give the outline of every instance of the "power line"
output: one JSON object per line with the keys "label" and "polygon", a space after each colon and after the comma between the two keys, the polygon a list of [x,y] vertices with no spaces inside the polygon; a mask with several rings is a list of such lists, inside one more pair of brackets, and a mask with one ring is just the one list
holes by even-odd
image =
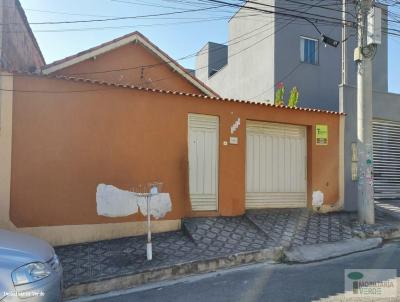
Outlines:
{"label": "power line", "polygon": [[[260,43],[271,36],[274,35],[288,26],[293,23],[296,19],[297,18],[292,18],[290,21],[280,28],[272,33],[258,40],[254,43],[246,47],[235,53],[228,56],[228,59],[241,53],[251,48]],[[166,77],[168,78],[164,78],[152,81],[148,81],[149,84],[153,83],[166,80],[171,78],[173,77]],[[196,67],[196,71],[209,67],[208,63],[207,65],[197,68]],[[253,37],[258,34],[256,34],[249,37],[246,37],[245,41],[246,40]],[[137,66],[139,67],[134,67],[137,68],[143,68],[143,66]],[[82,75],[82,73],[78,73],[80,74],[74,74],[77,75]],[[243,41],[243,40],[239,40],[241,41],[235,43],[235,44]],[[222,63],[222,60],[217,61]],[[154,65],[149,67],[151,68],[155,66]],[[320,0],[321,3],[324,0]],[[87,74],[91,74],[90,72]],[[273,23],[274,21],[270,22]]]}
{"label": "power line", "polygon": [[[175,60],[164,61],[159,63],[146,65],[142,65],[131,67],[122,68],[116,69],[111,69],[99,71],[88,72],[84,72],[72,74],[70,75],[75,75],[96,74],[107,73],[111,72],[122,71],[133,70],[143,68],[153,68],[161,65],[165,65],[171,63],[175,63],[176,61],[180,61],[185,60],[206,52],[207,51],[203,52],[199,51],[201,52],[195,52],[177,59]],[[242,42],[251,38],[255,36],[260,33],[254,33],[254,32],[267,26],[273,23],[273,21],[265,24],[257,28],[243,34],[233,39],[229,40],[223,44],[229,43],[227,44],[230,46]],[[246,35],[252,34],[253,33],[255,34],[248,36]],[[208,66],[208,65],[204,67],[203,68],[209,67]],[[240,39],[242,37],[246,37],[242,39]],[[264,31],[260,31],[262,32],[266,31],[265,29]]]}
{"label": "power line", "polygon": [[[170,63],[174,63],[177,61],[188,59],[202,53],[201,50],[200,52],[196,52],[185,56],[179,59],[175,60],[164,61],[160,63],[146,65],[142,65],[131,67],[116,69],[103,70],[101,71],[86,72],[71,74],[69,75],[72,76],[90,74],[94,74],[114,72],[120,71],[133,70],[141,68],[152,68],[161,65],[169,64]],[[229,43],[229,45],[233,45],[241,42],[253,37],[259,33],[254,33],[255,32],[273,23],[274,22],[269,22],[257,28],[245,33],[226,42],[224,43]],[[250,34],[254,34],[243,39],[239,39],[246,36]],[[261,33],[267,30],[264,30],[260,32]],[[203,51],[204,54],[207,51]],[[161,79],[160,80],[156,80],[156,81],[160,81]],[[15,75],[13,76],[17,76],[19,75]],[[208,66],[203,67],[204,68]]]}
{"label": "power line", "polygon": [[[118,17],[113,17],[105,19],[85,20],[81,20],[45,22],[34,22],[30,23],[31,25],[56,24],[62,24],[66,23],[71,24],[71,23],[90,22],[96,22],[127,19],[136,18],[151,18],[151,16],[160,16],[166,14],[175,14],[187,12],[189,11],[187,9],[186,11],[166,13],[161,14],[149,15],[138,16]],[[318,5],[305,3],[293,0],[284,0],[288,2],[300,4],[312,7],[316,7],[324,9],[342,12],[342,10],[329,8],[324,5]],[[264,6],[272,7],[289,11],[298,12],[298,11],[276,6],[270,5],[265,4],[254,1],[247,1],[247,2]],[[64,12],[44,11],[46,10],[29,9],[34,11],[55,13],[73,15],[84,15]],[[135,3],[130,1],[114,0],[110,1],[128,3],[134,4]],[[387,19],[388,22],[396,23],[400,23],[400,20],[393,20]],[[199,8],[199,10],[210,10],[211,12],[214,7],[208,8]],[[189,3],[193,6],[193,2],[183,1],[178,1],[178,3]],[[233,6],[238,7],[238,4],[232,3],[228,3],[228,6]],[[75,29],[71,29],[70,31],[80,31]],[[47,30],[43,32],[51,32],[52,30]],[[54,30],[56,32],[60,32],[63,30]],[[305,13],[311,15],[315,15],[317,14]],[[335,20],[340,20],[342,19],[335,18]],[[303,16],[303,20],[304,19],[308,18]],[[169,7],[167,8],[177,8],[175,7]],[[147,3],[139,3],[142,4],[149,4]],[[88,15],[91,16],[98,16],[96,15]],[[166,7],[165,5],[160,7]],[[326,18],[327,16],[321,16]],[[327,17],[331,19],[333,17]],[[192,11],[198,11],[197,10]],[[316,15],[320,16],[322,15]]]}
{"label": "power line", "polygon": [[[211,22],[227,20],[231,19],[231,16],[223,16],[219,17],[197,18],[161,18],[164,19],[174,19],[183,20],[187,19],[189,20],[194,19],[191,21],[171,22],[161,23],[154,23],[142,24],[128,25],[112,26],[90,27],[69,28],[55,29],[42,29],[33,31],[36,33],[50,33],[82,31],[102,30],[111,29],[133,28],[140,27],[146,27],[171,25],[175,25],[195,23]],[[235,18],[261,17],[264,14],[256,13],[254,14],[249,14],[241,16],[236,16]],[[25,31],[21,30],[3,30],[3,33],[25,33]],[[274,21],[278,23],[291,18],[283,17],[278,20]],[[320,22],[319,25],[323,25],[326,22]],[[296,24],[304,24],[300,22]],[[17,24],[22,27],[24,25]],[[311,23],[307,20],[303,20],[305,21]],[[325,24],[330,25],[330,23]],[[314,26],[316,24],[311,24]]]}
{"label": "power line", "polygon": [[[247,47],[227,57],[232,57],[237,55],[258,44],[266,39],[272,35],[277,33],[293,22],[296,18],[292,18],[290,22],[284,26],[273,33],[264,37]],[[147,68],[151,68],[162,64],[168,63],[169,62],[164,62],[160,64],[156,64],[149,66],[137,66],[129,69]],[[91,74],[107,72],[118,71],[123,71],[120,69],[118,70],[110,70],[99,72],[89,72],[86,74]],[[150,82],[149,80],[148,84],[149,84],[165,80],[170,78],[172,77],[167,77],[169,78],[164,78],[156,80]],[[196,71],[199,70],[209,67],[207,65],[196,69]],[[77,75],[81,75],[84,73],[80,73],[78,74],[74,74]],[[252,37],[256,35],[254,35],[247,38],[247,39]],[[126,70],[129,68],[125,68],[122,70]],[[235,44],[238,43],[237,41]]]}
{"label": "power line", "polygon": [[[171,18],[166,17],[162,18],[155,18],[158,19],[166,19],[189,20],[194,20],[192,21],[173,22],[163,23],[152,23],[142,24],[128,25],[114,26],[92,27],[69,28],[55,29],[47,29],[35,30],[35,32],[60,32],[77,31],[96,30],[111,29],[130,28],[151,26],[178,25],[180,24],[197,23],[225,20],[233,18],[230,16],[217,16],[215,17],[206,17],[208,18],[201,17],[175,18],[171,17]],[[261,17],[261,16],[266,17],[260,13],[254,13],[252,14],[246,14],[241,16],[237,16],[236,18]],[[26,33],[22,29],[21,31],[15,30],[3,30],[3,32],[10,33]],[[17,24],[23,27],[25,27],[21,24]]]}
{"label": "power line", "polygon": [[[117,0],[109,0],[116,3],[120,3],[127,4],[135,6],[137,5],[142,6],[149,6],[162,8],[171,9],[183,9],[182,7],[174,7],[156,4],[152,4],[147,1],[141,2],[135,1]],[[194,6],[197,7],[204,7],[204,5],[193,5],[196,4],[200,4],[198,3],[194,3],[189,5],[192,7]],[[231,11],[226,11],[222,10],[218,12],[227,12],[231,13]],[[187,6],[189,4],[180,3]],[[183,8],[185,9],[187,8]]]}
{"label": "power line", "polygon": [[[286,11],[298,13],[303,13],[312,16],[329,18],[337,21],[341,21],[342,23],[342,19],[336,17],[326,16],[318,14],[305,12],[301,12],[297,10],[284,7],[280,6],[272,5],[251,0],[247,0],[245,4],[250,3],[257,5],[268,7],[276,9],[279,9],[283,11]],[[319,6],[321,5],[303,3],[296,1],[296,2],[301,4],[303,5],[310,6],[310,8],[314,8],[314,7],[332,10],[334,9],[323,7]],[[242,7],[246,8],[246,5]],[[312,18],[310,17],[306,16],[308,17],[306,18]],[[286,0],[284,1],[288,1],[290,0]],[[344,12],[342,11],[340,10],[340,12]]]}
{"label": "power line", "polygon": [[[295,15],[283,12],[265,10],[249,6],[244,6],[234,3],[216,0],[203,0],[203,1],[216,3],[220,4],[219,6],[205,7],[198,8],[171,12],[152,14],[147,15],[127,16],[120,17],[102,18],[97,19],[77,20],[53,21],[34,22],[30,22],[31,25],[46,25],[69,24],[82,23],[101,22],[121,20],[137,19],[142,18],[156,17],[170,15],[182,14],[192,12],[206,11],[209,10],[211,11],[218,8],[227,7],[232,7],[249,9],[254,10],[265,13],[274,14],[291,17],[299,18],[304,20],[309,19],[316,21],[328,21],[332,22],[332,20],[338,21],[342,22],[341,19],[333,17],[326,16],[310,13],[305,13],[310,16],[305,16]],[[247,2],[269,7],[277,9],[282,9],[286,11],[299,12],[299,11],[261,3],[249,0]]]}
{"label": "power line", "polygon": [[118,17],[98,19],[79,20],[61,21],[55,21],[35,22],[28,23],[31,25],[43,25],[48,24],[46,25],[63,24],[88,23],[97,22],[101,22],[121,20],[137,19],[142,18],[154,17],[171,15],[182,14],[186,13],[203,11],[210,10],[221,7],[223,7],[226,5],[222,5],[218,6],[214,6],[210,7],[193,9],[178,11],[162,13],[143,15],[132,16]]}
{"label": "power line", "polygon": [[[141,68],[152,68],[159,65],[166,64],[173,62],[173,61],[169,61],[171,62],[163,62],[158,64],[146,65],[138,66],[127,68],[117,69],[92,72],[83,73],[73,74],[76,75],[93,74],[104,73],[129,70]],[[236,55],[261,42],[270,36],[269,34],[269,36],[265,37],[253,44],[230,56],[229,57]],[[194,53],[176,60],[174,60],[174,61],[178,61],[182,60],[187,59],[192,56],[197,54],[198,53]],[[295,19],[294,17],[292,21],[291,19],[291,24]],[[209,66],[204,66],[204,68],[205,68]]]}
{"label": "power line", "polygon": [[[347,11],[343,11],[342,9],[338,9],[322,6],[324,5],[320,5],[317,7],[323,9],[327,10],[339,12],[343,13],[344,12],[354,17],[355,17],[354,15]],[[314,7],[315,5],[304,2],[297,1],[293,0],[284,0],[284,1],[301,5],[311,6]]]}
{"label": "power line", "polygon": [[[276,9],[282,9],[283,11],[274,11],[258,8],[251,6],[241,5],[225,1],[219,0],[202,0],[204,1],[234,7],[241,8],[249,10],[253,10],[266,13],[267,14],[272,14],[290,17],[297,18],[305,20],[322,21],[334,23],[338,24],[342,24],[343,22],[341,18],[330,17],[317,14],[309,13],[305,13],[311,16],[303,16],[295,14],[288,13],[282,12],[285,11],[299,12],[300,11],[292,10],[272,5],[265,4],[249,0],[245,3],[251,3],[263,6],[267,6]],[[352,24],[353,27],[355,23],[351,21],[348,21],[348,24]],[[325,19],[321,19],[321,17],[324,18]]]}
{"label": "power line", "polygon": [[[143,66],[138,66],[131,68],[123,69],[125,70],[130,69],[145,68],[149,67],[153,67],[160,64],[155,64],[157,65]],[[254,45],[258,44],[259,43],[265,39],[269,37],[268,36],[266,37],[265,37],[253,44]],[[237,53],[233,54],[232,56],[242,52],[251,47],[252,47],[252,45],[245,49],[243,49]],[[106,71],[102,71],[105,72],[120,71],[122,70],[108,70]],[[178,61],[184,59],[185,59],[185,57],[180,59],[173,61]],[[153,82],[164,80],[165,79],[160,79]],[[204,68],[208,67],[209,66],[204,66],[199,69]],[[90,72],[86,74],[93,74],[93,72]],[[160,63],[163,64],[169,63],[167,62]],[[292,17],[294,18],[293,20],[297,18],[297,15],[296,17]],[[306,21],[304,18],[300,18],[302,19]],[[325,21],[328,23],[329,25],[329,21]],[[335,24],[331,24],[332,26]],[[186,58],[188,57],[187,55]],[[78,73],[81,74],[83,73]]]}
{"label": "power line", "polygon": [[[292,18],[289,22],[277,30],[270,34],[264,37],[247,47],[242,49],[239,51],[227,57],[229,58],[237,55],[260,43],[269,37],[273,35],[274,35],[288,26],[294,22],[295,18]],[[196,68],[196,71],[203,69],[208,67],[208,65],[198,68]],[[320,3],[324,0],[320,0],[319,3]],[[318,29],[317,30],[320,32]],[[163,80],[162,78],[161,80]]]}
{"label": "power line", "polygon": [[[36,33],[51,33],[70,32],[74,32],[93,31],[98,30],[119,29],[123,29],[125,28],[130,29],[134,29],[139,27],[168,26],[175,25],[192,24],[210,22],[222,21],[227,20],[227,17],[217,17],[213,18],[189,21],[172,22],[158,23],[142,24],[130,25],[110,26],[94,27],[74,28],[52,29],[43,29],[33,31]],[[2,31],[8,33],[26,33],[22,30],[18,31],[8,30],[10,31]]]}
{"label": "power line", "polygon": [[[186,60],[199,54],[201,54],[201,50],[200,52],[196,52],[175,60],[154,64],[137,66],[118,69],[112,69],[99,71],[79,73],[75,74],[70,74],[73,75],[96,74],[100,73],[104,73],[129,70],[143,68],[152,68],[157,66],[175,62],[176,61]],[[234,38],[223,43],[221,44],[227,44],[227,42],[229,46],[242,42],[251,38],[255,36],[260,33],[254,33],[255,32],[273,23],[274,22],[269,22],[259,27]],[[239,39],[241,38],[248,35],[253,34],[243,39]],[[265,30],[264,30],[260,32],[261,33],[267,31]],[[205,67],[199,68],[201,69],[206,67],[208,66],[203,66]],[[239,19],[240,16],[235,17]],[[257,44],[258,40],[255,44]]]}
{"label": "power line", "polygon": [[[133,69],[146,68],[151,68],[160,65],[171,63],[177,60],[171,60],[173,61],[159,63],[157,64],[137,66],[130,68],[125,68],[119,69],[109,70],[98,72],[91,72],[83,73],[71,74],[69,75],[74,75],[93,74],[111,72],[129,70]],[[232,57],[238,55],[238,54],[243,52],[257,44],[261,42],[267,38],[283,29],[289,25],[291,23],[287,24],[271,34],[266,36],[247,47],[239,51],[228,57]],[[262,26],[240,36],[235,39],[230,40],[230,41],[237,40],[237,39],[262,28],[268,25],[273,23],[275,21],[272,21]],[[236,44],[243,41],[253,37],[257,35],[259,33],[257,33],[243,39],[231,44],[231,45]],[[170,78],[172,77],[160,79],[150,82],[150,84],[156,82],[162,81]],[[184,57],[182,59],[193,55],[197,55],[199,53],[195,53]],[[209,67],[207,66],[209,65],[196,69],[198,70]],[[294,20],[295,19],[290,20],[293,22]]]}
{"label": "power line", "polygon": [[132,1],[116,0],[109,0],[112,2],[128,4],[143,6],[156,7],[160,8],[173,9],[182,9],[178,7],[167,6],[155,4],[150,3],[136,2]]}

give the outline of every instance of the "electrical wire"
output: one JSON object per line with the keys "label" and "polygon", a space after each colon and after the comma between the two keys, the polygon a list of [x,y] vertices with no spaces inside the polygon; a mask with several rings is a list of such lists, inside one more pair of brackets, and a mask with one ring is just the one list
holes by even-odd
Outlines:
{"label": "electrical wire", "polygon": [[31,25],[47,25],[66,24],[87,23],[98,22],[102,22],[122,20],[139,19],[143,18],[156,17],[172,15],[183,14],[187,13],[205,11],[214,9],[226,6],[224,5],[220,5],[218,6],[214,6],[202,8],[184,10],[178,11],[161,13],[153,14],[142,15],[130,16],[117,17],[97,19],[77,20],[55,21],[32,22],[28,23]]}
{"label": "electrical wire", "polygon": [[[132,68],[129,68],[123,70],[142,68],[151,67],[153,67],[157,65],[153,65],[149,66],[136,66]],[[262,37],[264,38],[256,42],[255,45],[260,42],[267,38],[268,38],[268,36],[266,37]],[[121,69],[117,70],[112,70],[102,71],[104,72],[121,71]],[[182,58],[174,61],[178,61],[188,57],[189,56],[186,56]],[[308,22],[307,18],[302,17],[301,19]],[[328,21],[324,21],[332,26],[334,25],[330,23],[329,19]],[[299,18],[299,16],[293,16],[294,19]],[[391,29],[387,29],[387,33],[390,34],[389,31]],[[242,49],[239,53],[246,50],[247,48],[246,49]],[[221,1],[211,1],[212,2],[223,2]],[[168,62],[164,62],[161,64],[165,64]],[[205,68],[209,66],[205,66],[201,68]],[[226,5],[221,5],[221,7],[224,6]],[[350,36],[345,39],[347,40]],[[160,79],[158,81],[162,80],[164,79]],[[210,2],[210,1],[206,1],[206,2]],[[295,1],[290,1],[293,2]],[[85,20],[88,21],[90,20]],[[93,73],[88,73],[91,74]],[[287,1],[289,0],[285,0]],[[252,2],[254,2],[253,0]],[[297,0],[296,2],[298,2]],[[204,7],[203,9],[205,9]],[[301,65],[300,63],[299,65]]]}

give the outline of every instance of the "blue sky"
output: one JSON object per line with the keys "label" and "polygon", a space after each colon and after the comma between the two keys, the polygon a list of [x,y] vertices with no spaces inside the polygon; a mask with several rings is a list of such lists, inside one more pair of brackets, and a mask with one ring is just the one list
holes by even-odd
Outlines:
{"label": "blue sky", "polygon": [[[150,19],[134,19],[105,22],[84,23],[55,25],[32,25],[33,30],[44,55],[47,63],[63,58],[130,32],[137,30],[141,32],[157,45],[175,59],[197,52],[208,40],[222,43],[227,41],[227,25],[229,17],[235,9],[224,9],[224,11],[206,11],[167,16]],[[155,0],[51,0],[20,0],[30,22],[76,20],[94,19],[111,17],[132,16],[169,12],[198,8],[192,4],[186,4],[182,1]],[[389,37],[389,91],[400,93],[400,37]],[[189,68],[194,68],[194,58],[180,61],[181,64]]]}

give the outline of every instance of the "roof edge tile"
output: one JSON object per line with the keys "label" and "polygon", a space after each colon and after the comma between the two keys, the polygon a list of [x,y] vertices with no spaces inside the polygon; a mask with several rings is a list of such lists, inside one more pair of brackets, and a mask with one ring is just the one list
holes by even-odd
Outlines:
{"label": "roof edge tile", "polygon": [[205,100],[211,100],[231,102],[242,103],[264,106],[279,109],[291,110],[296,111],[301,111],[321,113],[336,115],[347,115],[347,113],[328,110],[319,109],[315,108],[297,107],[292,107],[285,105],[277,105],[269,103],[265,103],[260,101],[248,100],[244,100],[228,98],[216,97],[210,97],[205,95],[176,91],[165,90],[154,88],[150,88],[139,86],[122,84],[100,80],[91,79],[75,77],[60,75],[48,75],[18,71],[7,71],[17,76],[26,76],[39,77],[51,79],[62,80],[92,84],[102,86],[112,86],[118,88],[138,90],[151,92],[155,93],[170,94],[175,95],[188,96]]}

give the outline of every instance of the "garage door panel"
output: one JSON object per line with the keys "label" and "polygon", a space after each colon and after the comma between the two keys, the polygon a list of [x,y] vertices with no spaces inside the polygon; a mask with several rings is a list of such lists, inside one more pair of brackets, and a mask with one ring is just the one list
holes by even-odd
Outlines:
{"label": "garage door panel", "polygon": [[[279,155],[279,150],[275,147],[276,145],[276,138],[272,137],[269,136],[271,149],[272,149],[272,157],[269,162],[269,166],[271,167],[271,161],[272,163],[272,168],[268,169],[268,165],[267,163],[266,169],[270,171],[271,172],[271,176],[270,180],[272,184],[272,190],[270,191],[278,191],[279,189],[279,176],[277,168],[277,159]],[[257,164],[256,162],[255,165]]]}
{"label": "garage door panel", "polygon": [[276,166],[280,165],[280,167],[277,167],[277,169],[279,177],[278,186],[278,191],[276,192],[284,192],[287,185],[286,183],[285,185],[285,160],[284,162],[285,154],[284,142],[285,138],[280,136],[279,136],[273,147],[277,149],[278,149],[278,156],[276,161],[274,162]]}
{"label": "garage door panel", "polygon": [[[254,190],[259,190],[260,188],[260,181],[259,177],[260,171],[260,166],[258,165],[254,165],[254,172],[255,176],[254,181]],[[255,136],[254,139],[254,149],[253,147],[254,153],[254,158],[258,159],[256,160],[259,161],[260,159],[260,149],[259,151],[260,145],[260,138],[259,136]]]}
{"label": "garage door panel", "polygon": [[380,120],[374,120],[373,125],[373,140],[374,162],[374,190],[376,200],[389,199],[400,199],[400,123],[396,122]]}
{"label": "garage door panel", "polygon": [[305,127],[273,123],[251,122],[247,122],[247,129],[246,179],[246,208],[289,207],[304,207],[306,204],[306,165],[305,161],[306,147],[306,131]]}
{"label": "garage door panel", "polygon": [[247,209],[268,208],[296,208],[305,206],[304,201],[307,198],[305,193],[283,193],[269,193],[268,194],[262,193],[247,193],[246,198],[247,204],[251,206]]}

